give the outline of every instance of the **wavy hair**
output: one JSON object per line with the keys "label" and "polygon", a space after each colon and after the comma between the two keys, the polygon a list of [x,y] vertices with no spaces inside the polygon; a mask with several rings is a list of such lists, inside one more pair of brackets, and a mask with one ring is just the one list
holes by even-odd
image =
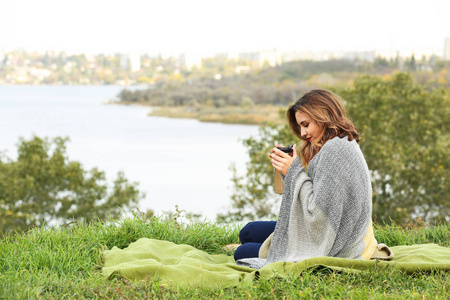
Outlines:
{"label": "wavy hair", "polygon": [[[303,165],[307,166],[312,159],[320,150],[327,141],[337,136],[342,138],[347,136],[350,141],[354,139],[359,143],[359,132],[351,120],[347,117],[343,100],[337,95],[327,90],[315,89],[302,95],[294,104],[290,106],[286,114],[288,121],[290,127],[294,133],[303,143],[299,152]],[[310,142],[301,136],[301,130],[300,126],[297,122],[295,115],[297,111],[306,114],[319,125],[319,137]]]}

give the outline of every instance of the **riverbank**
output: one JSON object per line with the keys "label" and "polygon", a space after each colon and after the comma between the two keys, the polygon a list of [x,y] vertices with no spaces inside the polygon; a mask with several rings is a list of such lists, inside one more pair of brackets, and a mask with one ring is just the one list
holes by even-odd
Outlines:
{"label": "riverbank", "polygon": [[151,107],[154,109],[149,114],[149,116],[159,116],[173,118],[181,118],[196,119],[202,122],[214,122],[230,124],[253,125],[265,125],[269,123],[281,124],[284,122],[280,115],[281,108],[277,106],[254,106],[246,108],[237,106],[213,107],[204,106],[200,107],[177,106],[175,107]]}

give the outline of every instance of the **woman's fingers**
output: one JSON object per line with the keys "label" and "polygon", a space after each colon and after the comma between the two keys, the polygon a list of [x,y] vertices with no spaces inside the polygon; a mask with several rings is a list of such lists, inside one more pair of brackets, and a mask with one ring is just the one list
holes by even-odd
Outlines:
{"label": "woman's fingers", "polygon": [[279,157],[275,157],[277,156],[273,157],[272,158],[271,163],[274,164],[280,165],[284,163],[285,161],[285,160]]}
{"label": "woman's fingers", "polygon": [[271,162],[273,167],[282,174],[285,175],[286,175],[287,171],[288,170],[290,165],[289,165],[285,162],[280,162],[273,159],[272,160]]}
{"label": "woman's fingers", "polygon": [[278,162],[272,160],[272,166],[277,170],[281,172],[283,169],[283,164],[281,164]]}
{"label": "woman's fingers", "polygon": [[281,166],[290,165],[289,160],[285,158],[276,155],[272,155],[271,157],[271,161],[273,165]]}
{"label": "woman's fingers", "polygon": [[274,153],[279,156],[281,157],[285,157],[289,156],[289,155],[282,151],[277,148],[273,148],[272,151],[272,153]]}
{"label": "woman's fingers", "polygon": [[281,162],[285,160],[286,158],[279,156],[275,154],[271,154],[270,157],[274,160],[279,161]]}
{"label": "woman's fingers", "polygon": [[[280,174],[286,175],[286,173],[290,166],[297,156],[297,151],[296,146],[294,143],[292,156],[282,151],[277,148],[273,148],[270,153],[269,156],[271,158],[271,162],[274,168],[279,171],[282,173]],[[276,146],[279,147],[279,145]]]}

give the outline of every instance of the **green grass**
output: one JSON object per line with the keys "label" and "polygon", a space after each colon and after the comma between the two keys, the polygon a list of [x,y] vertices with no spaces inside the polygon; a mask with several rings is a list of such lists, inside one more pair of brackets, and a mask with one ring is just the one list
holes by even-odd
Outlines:
{"label": "green grass", "polygon": [[[173,220],[162,218],[136,216],[118,222],[86,224],[73,224],[58,228],[36,228],[26,233],[2,238],[0,245],[0,299],[93,299],[135,299],[150,298],[173,299],[247,299],[338,298],[401,299],[405,298],[418,299],[443,299],[449,297],[449,273],[442,272],[407,274],[391,269],[386,269],[358,274],[338,273],[324,270],[320,271],[307,271],[298,276],[272,280],[260,279],[249,286],[243,284],[236,287],[196,288],[169,288],[156,280],[132,282],[120,277],[110,280],[103,277],[100,272],[101,263],[99,259],[102,247],[111,248],[115,246],[122,248],[142,237],[161,239],[181,244],[188,244],[213,254],[224,253],[221,248],[224,244],[238,242],[239,227],[235,225],[221,225],[209,222],[193,222],[189,224],[180,224]],[[450,225],[439,225],[434,227],[420,226],[407,229],[394,226],[376,226],[375,233],[378,240],[391,246],[424,243],[435,243],[445,246],[450,246]]]}

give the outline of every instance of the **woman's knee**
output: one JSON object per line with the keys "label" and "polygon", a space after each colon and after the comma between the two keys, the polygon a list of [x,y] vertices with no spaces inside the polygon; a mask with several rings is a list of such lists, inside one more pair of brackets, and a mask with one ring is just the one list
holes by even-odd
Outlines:
{"label": "woman's knee", "polygon": [[249,243],[263,243],[266,238],[274,231],[276,225],[276,221],[255,221],[247,224],[242,228],[239,234],[239,238],[242,244]]}

